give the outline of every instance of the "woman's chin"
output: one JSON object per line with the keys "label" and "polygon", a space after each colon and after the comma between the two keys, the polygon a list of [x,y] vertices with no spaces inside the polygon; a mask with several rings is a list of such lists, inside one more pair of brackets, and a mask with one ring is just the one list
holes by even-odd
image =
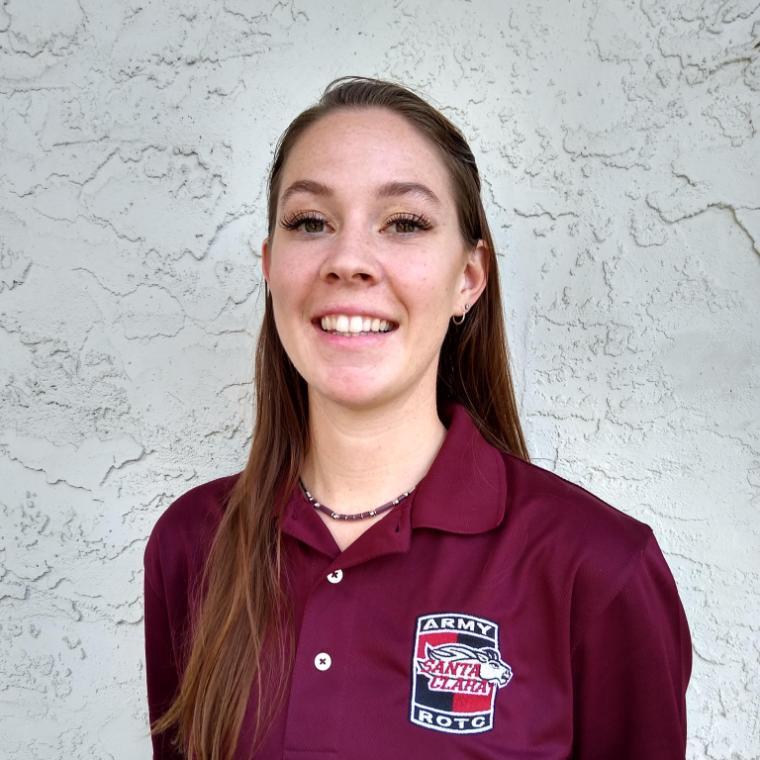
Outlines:
{"label": "woman's chin", "polygon": [[374,382],[368,382],[366,378],[355,378],[346,379],[333,379],[330,384],[321,386],[309,385],[309,395],[310,399],[316,400],[315,396],[328,403],[356,411],[378,407],[392,401],[394,395],[393,390],[382,384]]}

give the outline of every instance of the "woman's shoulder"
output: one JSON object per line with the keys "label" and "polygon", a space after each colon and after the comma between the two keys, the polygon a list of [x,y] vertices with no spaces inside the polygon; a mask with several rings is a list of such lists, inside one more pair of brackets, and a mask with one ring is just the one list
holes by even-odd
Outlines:
{"label": "woman's shoulder", "polygon": [[611,545],[617,552],[635,551],[641,548],[653,533],[649,525],[609,503],[588,489],[548,469],[510,454],[504,454],[507,480],[507,511],[512,513],[514,519],[526,520],[537,530],[542,530],[547,524],[567,541],[573,537],[584,545],[593,544]]}
{"label": "woman's shoulder", "polygon": [[181,532],[193,528],[199,522],[218,522],[223,512],[226,499],[241,473],[221,477],[196,485],[177,496],[157,519],[153,530],[163,532]]}
{"label": "woman's shoulder", "polygon": [[669,621],[683,619],[683,612],[674,579],[653,531],[649,525],[616,507],[585,488],[549,470],[509,454],[504,454],[507,483],[506,533],[511,533],[510,545],[522,547],[534,578],[541,578],[542,587],[555,589],[560,597],[569,603],[572,622],[573,640],[577,642],[593,623],[602,624],[622,606],[637,610],[655,626],[671,625]]}
{"label": "woman's shoulder", "polygon": [[591,606],[589,612],[606,604],[633,577],[667,567],[652,529],[648,524],[614,506],[582,486],[540,466],[506,453],[504,457],[507,480],[507,524],[511,533],[534,554],[541,557],[539,564],[562,585],[569,584],[576,602]]}
{"label": "woman's shoulder", "polygon": [[185,491],[175,498],[157,519],[150,533],[144,552],[144,567],[150,580],[172,569],[181,569],[186,572],[191,572],[202,564],[224,511],[227,498],[241,473],[236,473],[199,484]]}

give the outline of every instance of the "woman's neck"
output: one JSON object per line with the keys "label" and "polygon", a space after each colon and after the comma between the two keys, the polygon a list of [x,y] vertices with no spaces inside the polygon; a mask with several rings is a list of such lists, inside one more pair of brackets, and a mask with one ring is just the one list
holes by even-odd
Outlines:
{"label": "woman's neck", "polygon": [[340,513],[355,514],[381,505],[415,486],[424,476],[435,458],[446,435],[446,428],[438,417],[434,393],[432,398],[422,401],[416,397],[392,406],[356,411],[330,402],[321,397],[309,399],[310,448],[305,457],[301,475],[305,485],[317,500]]}

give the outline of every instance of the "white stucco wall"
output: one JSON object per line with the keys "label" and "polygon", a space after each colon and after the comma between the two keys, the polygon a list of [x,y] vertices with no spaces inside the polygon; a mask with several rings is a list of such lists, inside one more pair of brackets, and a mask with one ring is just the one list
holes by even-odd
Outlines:
{"label": "white stucco wall", "polygon": [[337,76],[354,73],[396,78],[422,91],[466,131],[479,161],[500,257],[505,309],[524,425],[535,462],[579,483],[653,527],[678,582],[694,637],[694,669],[689,694],[689,760],[760,758],[760,145],[760,1],[749,0],[483,2],[456,0],[362,4],[334,1],[4,0],[0,13],[0,756],[27,760],[148,758],[142,627],[142,551],[152,523],[173,498],[196,484],[241,469],[250,440],[252,351],[261,307],[258,250],[264,231],[264,182],[273,142],[290,119]]}

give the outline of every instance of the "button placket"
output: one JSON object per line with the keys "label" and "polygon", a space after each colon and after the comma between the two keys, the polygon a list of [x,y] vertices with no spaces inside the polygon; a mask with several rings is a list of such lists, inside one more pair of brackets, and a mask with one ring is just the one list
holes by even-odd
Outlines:
{"label": "button placket", "polygon": [[359,606],[351,588],[341,582],[346,579],[346,572],[340,568],[321,573],[314,581],[304,607],[292,676],[284,739],[286,748],[290,752],[336,752],[344,726],[341,717],[345,712],[347,696],[354,684],[347,665],[350,655],[350,645]]}

